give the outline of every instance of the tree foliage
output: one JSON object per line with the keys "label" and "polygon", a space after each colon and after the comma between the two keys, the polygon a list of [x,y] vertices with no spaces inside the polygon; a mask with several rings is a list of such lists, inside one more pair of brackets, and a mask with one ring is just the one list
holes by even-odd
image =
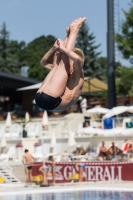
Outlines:
{"label": "tree foliage", "polygon": [[21,49],[24,43],[25,42],[18,43],[17,41],[13,41],[9,40],[9,33],[6,28],[6,24],[4,22],[0,31],[0,70],[3,71],[11,72],[16,73],[20,73],[21,61],[20,62]]}
{"label": "tree foliage", "polygon": [[37,79],[42,80],[44,79],[48,72],[48,71],[43,68],[40,64],[40,61],[43,56],[53,45],[56,39],[54,36],[49,35],[47,36],[42,36],[38,38],[37,38],[31,42],[24,48],[21,56],[21,60],[24,60],[24,65],[25,65],[29,66],[29,70],[28,72],[30,77]]}
{"label": "tree foliage", "polygon": [[133,1],[131,1],[130,7],[128,11],[123,10],[123,12],[125,16],[125,21],[124,19],[121,23],[121,34],[116,34],[116,40],[118,44],[118,48],[122,53],[123,57],[126,59],[130,59],[130,61],[133,65]]}
{"label": "tree foliage", "polygon": [[99,77],[101,75],[98,75],[99,71],[100,71],[102,75],[102,69],[101,67],[96,61],[101,52],[97,52],[97,50],[100,45],[95,45],[95,37],[93,33],[92,32],[91,34],[88,26],[85,22],[81,28],[77,37],[76,46],[77,47],[83,50],[85,57],[84,70],[85,76],[95,76]]}
{"label": "tree foliage", "polygon": [[125,95],[130,94],[131,96],[131,92],[133,96],[133,77],[132,79],[133,75],[133,69],[132,67],[130,68],[119,66],[118,68],[117,66],[116,72],[117,76],[116,81],[116,90],[117,94],[120,94]]}

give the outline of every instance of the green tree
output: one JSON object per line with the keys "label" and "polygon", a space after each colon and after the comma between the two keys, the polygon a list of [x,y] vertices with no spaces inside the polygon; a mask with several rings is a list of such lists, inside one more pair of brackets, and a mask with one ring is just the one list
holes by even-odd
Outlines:
{"label": "green tree", "polygon": [[131,96],[133,85],[133,69],[132,67],[130,68],[119,66],[118,66],[116,70],[117,77],[116,80],[116,90],[117,94],[118,94],[121,95],[119,94],[125,95],[130,94]]}
{"label": "green tree", "polygon": [[129,4],[130,6],[128,11],[123,10],[124,16],[125,14],[125,18],[121,23],[121,34],[116,34],[116,40],[118,44],[118,48],[121,52],[123,56],[125,59],[129,59],[132,64],[133,64],[133,0],[132,0],[130,4]]}
{"label": "green tree", "polygon": [[29,72],[28,70],[29,77],[36,78],[34,79],[42,80],[44,79],[48,72],[47,70],[43,68],[40,64],[40,61],[43,56],[53,45],[56,39],[54,36],[50,35],[46,36],[41,36],[38,38],[37,38],[31,42],[24,48],[22,52],[21,59],[22,60],[24,61],[24,65],[29,66]]}
{"label": "green tree", "polygon": [[85,76],[90,76],[95,75],[97,77],[101,76],[97,74],[99,74],[99,71],[101,75],[102,73],[102,69],[101,67],[96,61],[101,52],[97,52],[97,50],[100,45],[95,45],[95,37],[93,33],[89,33],[90,31],[88,26],[86,22],[85,22],[81,28],[77,37],[76,46],[77,47],[82,49],[84,53],[85,57],[84,70]]}
{"label": "green tree", "polygon": [[22,64],[20,61],[19,57],[21,48],[19,47],[25,42],[21,42],[20,44],[16,41],[10,41],[9,38],[9,33],[6,28],[6,24],[4,22],[0,31],[0,70],[3,71],[16,73],[20,73],[20,68]]}

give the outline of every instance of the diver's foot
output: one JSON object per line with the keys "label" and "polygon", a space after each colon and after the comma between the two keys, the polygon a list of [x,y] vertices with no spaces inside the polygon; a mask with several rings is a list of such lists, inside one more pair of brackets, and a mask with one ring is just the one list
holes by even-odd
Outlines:
{"label": "diver's foot", "polygon": [[69,27],[70,27],[70,31],[77,30],[78,32],[84,22],[86,21],[86,17],[81,17],[83,18],[79,18],[75,20],[71,23]]}

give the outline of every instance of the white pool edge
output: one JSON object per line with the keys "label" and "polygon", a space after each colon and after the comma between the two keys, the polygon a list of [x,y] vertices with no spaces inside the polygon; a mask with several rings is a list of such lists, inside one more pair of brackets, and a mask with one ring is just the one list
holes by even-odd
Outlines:
{"label": "white pool edge", "polygon": [[[51,189],[45,190],[47,189],[41,190],[34,190],[34,188],[33,188],[30,190],[19,191],[7,192],[0,192],[0,195],[5,196],[14,195],[18,195],[33,194],[38,194],[42,193],[40,194],[44,193],[42,194],[53,193],[57,193],[68,192],[83,191],[114,191],[129,192],[133,192],[133,188],[124,188],[118,187],[120,188],[113,187],[109,188],[109,187],[104,188],[106,187],[94,187],[86,186],[84,187],[80,187],[82,188],[76,187],[78,188],[74,187],[76,188],[56,188],[52,187]],[[64,185],[63,187],[65,187]]]}

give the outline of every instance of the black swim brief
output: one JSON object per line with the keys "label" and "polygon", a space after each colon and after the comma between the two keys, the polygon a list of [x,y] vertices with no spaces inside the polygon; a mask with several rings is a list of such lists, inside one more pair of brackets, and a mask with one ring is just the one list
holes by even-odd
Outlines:
{"label": "black swim brief", "polygon": [[53,110],[60,104],[62,100],[61,97],[57,97],[57,98],[51,96],[47,94],[42,92],[43,93],[36,93],[35,98],[36,104],[41,108],[45,110]]}
{"label": "black swim brief", "polygon": [[30,170],[32,169],[32,165],[27,165],[27,169]]}

